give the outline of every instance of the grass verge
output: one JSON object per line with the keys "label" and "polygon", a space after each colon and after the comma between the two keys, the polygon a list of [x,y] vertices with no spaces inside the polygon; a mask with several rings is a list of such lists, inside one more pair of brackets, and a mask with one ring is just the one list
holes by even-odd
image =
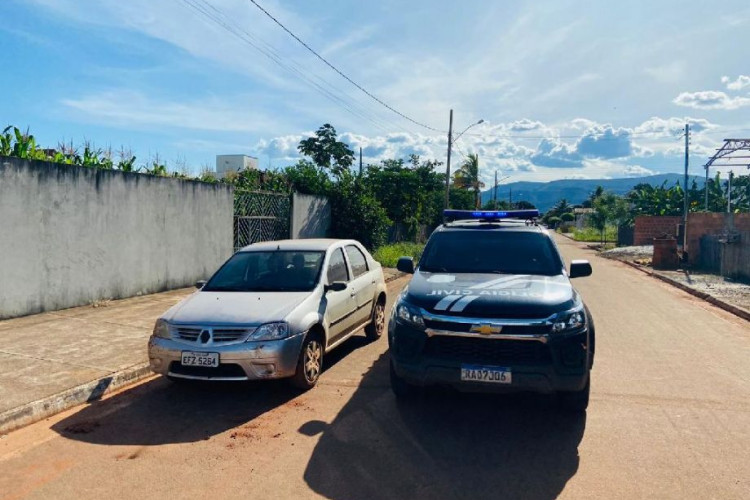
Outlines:
{"label": "grass verge", "polygon": [[403,242],[378,247],[373,254],[374,259],[381,263],[383,267],[395,268],[397,264],[399,257],[404,256],[414,257],[415,261],[419,259],[424,248],[424,244]]}

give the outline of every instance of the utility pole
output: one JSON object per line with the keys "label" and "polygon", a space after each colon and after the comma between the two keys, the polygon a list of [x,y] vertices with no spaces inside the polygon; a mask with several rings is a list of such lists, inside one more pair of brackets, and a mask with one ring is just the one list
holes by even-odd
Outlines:
{"label": "utility pole", "polygon": [[361,177],[363,172],[363,168],[362,151],[362,147],[359,147],[359,176]]}
{"label": "utility pole", "polygon": [[734,174],[730,169],[728,182],[727,197],[727,213],[731,213],[731,206],[732,182]]}
{"label": "utility pole", "polygon": [[497,211],[497,188],[498,184],[497,177],[497,170],[495,170],[494,182],[493,197],[493,209]]}
{"label": "utility pole", "polygon": [[449,116],[448,144],[447,149],[446,175],[445,184],[445,199],[444,208],[447,209],[449,208],[450,182],[451,151],[452,147],[452,135],[453,115],[453,111],[451,108]]}
{"label": "utility pole", "polygon": [[708,187],[709,177],[709,169],[708,165],[706,165],[705,170],[706,170],[706,174],[704,187],[705,195],[705,200],[704,211],[708,213],[709,193]]}
{"label": "utility pole", "polygon": [[689,124],[685,123],[685,149],[684,172],[684,199],[683,222],[683,239],[682,243],[683,249],[683,254],[687,252],[687,236],[688,214],[689,206],[688,185],[689,153],[689,141],[690,135]]}

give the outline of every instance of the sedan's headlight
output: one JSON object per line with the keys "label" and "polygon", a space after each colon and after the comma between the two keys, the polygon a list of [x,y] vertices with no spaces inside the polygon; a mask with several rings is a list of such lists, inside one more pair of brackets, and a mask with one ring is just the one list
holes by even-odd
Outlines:
{"label": "sedan's headlight", "polygon": [[555,333],[565,332],[577,330],[581,328],[585,325],[585,313],[582,305],[572,309],[558,314],[553,323],[552,330]]}
{"label": "sedan's headlight", "polygon": [[153,336],[159,338],[168,339],[170,338],[169,327],[169,323],[165,320],[160,318],[156,322],[153,331]]}
{"label": "sedan's headlight", "polygon": [[397,304],[396,309],[396,313],[398,318],[411,325],[420,328],[424,328],[425,324],[423,318],[419,309],[403,301]]}
{"label": "sedan's headlight", "polygon": [[256,329],[254,333],[249,336],[248,341],[269,341],[282,339],[288,337],[289,333],[289,327],[287,323],[283,322],[278,322],[274,323],[269,323],[262,325]]}

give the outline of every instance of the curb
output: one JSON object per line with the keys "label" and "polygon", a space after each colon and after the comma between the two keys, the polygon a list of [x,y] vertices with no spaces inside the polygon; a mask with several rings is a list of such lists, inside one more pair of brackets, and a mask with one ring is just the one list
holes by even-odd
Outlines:
{"label": "curb", "polygon": [[745,320],[750,322],[750,311],[728,303],[723,301],[703,292],[694,289],[680,282],[673,279],[653,272],[646,269],[639,265],[632,262],[615,259],[613,259],[628,265],[650,276],[660,280],[678,288],[694,296],[702,299],[712,304]]}
{"label": "curb", "polygon": [[81,404],[96,401],[106,394],[135,383],[154,374],[146,361],[111,374],[39,400],[24,404],[18,407],[0,413],[0,435],[4,434],[39,421]]}

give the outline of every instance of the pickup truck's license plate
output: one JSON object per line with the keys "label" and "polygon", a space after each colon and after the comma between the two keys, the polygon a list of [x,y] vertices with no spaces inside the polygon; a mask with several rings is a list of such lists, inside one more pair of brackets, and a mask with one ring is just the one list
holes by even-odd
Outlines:
{"label": "pickup truck's license plate", "polygon": [[181,365],[186,366],[215,367],[219,367],[219,353],[205,352],[197,352],[183,351],[181,354]]}
{"label": "pickup truck's license plate", "polygon": [[461,381],[468,381],[505,384],[511,384],[512,377],[510,368],[504,367],[473,365],[462,365],[461,370]]}

